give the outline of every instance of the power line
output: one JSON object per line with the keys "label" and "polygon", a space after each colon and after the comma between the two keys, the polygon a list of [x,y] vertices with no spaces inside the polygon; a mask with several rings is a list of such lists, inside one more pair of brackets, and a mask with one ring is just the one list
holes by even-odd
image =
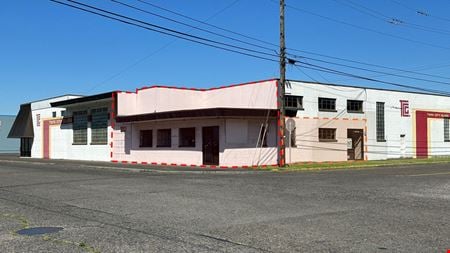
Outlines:
{"label": "power line", "polygon": [[[178,38],[174,38],[173,40],[167,43],[155,50],[141,58],[137,60],[131,64],[100,82],[87,91],[87,94],[104,84],[118,77],[129,70],[158,53],[167,48],[178,40]],[[227,5],[223,8],[219,10],[207,18],[205,21],[207,21],[219,15],[233,6],[241,0],[234,0],[234,1]],[[190,32],[191,30],[187,31]]]}
{"label": "power line", "polygon": [[412,11],[419,15],[426,17],[429,17],[443,21],[450,22],[450,19],[440,16],[433,15],[428,12],[429,11],[417,9],[409,6],[399,1],[394,0],[390,0],[400,6],[404,7],[404,8]]}
{"label": "power line", "polygon": [[269,42],[241,33],[237,32],[221,27],[211,24],[206,22],[183,14],[154,4],[147,1],[141,0],[134,0],[153,7],[173,14],[190,20],[201,24],[221,30],[232,34],[238,35],[245,38],[250,39],[254,41],[257,41],[264,44],[273,46],[278,47],[278,45],[273,43]]}
{"label": "power line", "polygon": [[[410,70],[406,70],[392,67],[370,63],[365,63],[365,62],[348,59],[340,57],[331,56],[323,54],[313,52],[304,50],[294,49],[290,48],[291,51],[294,51],[309,54],[327,58],[332,59],[343,61],[360,64],[363,65],[376,67],[386,69],[397,71],[401,72],[414,74],[432,77],[450,80],[450,77],[428,74],[414,71]],[[287,54],[289,55],[301,58],[301,56],[293,54]],[[443,65],[446,66],[450,66],[450,65]]]}
{"label": "power line", "polygon": [[361,4],[348,0],[346,0],[347,3],[337,0],[333,0],[336,2],[347,6],[357,11],[370,16],[374,18],[390,24],[402,26],[413,29],[429,32],[437,33],[439,34],[450,35],[450,31],[446,30],[438,29],[417,24],[405,21],[402,19],[390,17],[376,10],[367,7]]}
{"label": "power line", "polygon": [[[67,1],[96,10],[101,12],[98,12],[73,5],[56,0],[50,0],[50,1],[73,8],[100,16],[127,24],[139,27],[148,30],[182,39],[189,41],[223,50],[240,54],[252,57],[269,61],[277,62],[277,60],[252,54],[253,53],[256,53],[268,56],[277,57],[279,55],[270,54],[263,52],[233,45],[216,41],[209,39],[181,32],[171,29],[156,25],[136,19],[132,18],[112,12],[108,11],[92,6],[75,1],[71,0],[67,0]],[[248,51],[252,53],[243,52],[238,50]],[[144,24],[140,25],[132,22]],[[222,46],[219,46],[213,44],[218,44]],[[232,49],[226,47],[236,48]],[[147,25],[151,27],[144,26],[144,25]]]}
{"label": "power line", "polygon": [[354,24],[326,16],[302,9],[292,5],[285,5],[293,10],[294,10],[324,19],[337,23],[348,26],[353,28],[370,32],[389,37],[410,42],[427,46],[435,48],[445,49],[446,50],[450,50],[450,47],[447,47],[430,43],[416,40],[404,37],[397,35],[384,32]]}
{"label": "power line", "polygon": [[433,83],[446,85],[450,85],[450,83],[446,82],[437,81],[423,78],[420,78],[403,75],[374,70],[359,67],[351,66],[346,64],[342,64],[329,61],[322,60],[309,57],[303,57],[301,56],[297,58],[299,58],[310,59],[308,60],[316,61],[333,65],[350,68],[364,71],[393,76],[403,78],[412,79],[414,80],[428,82]]}
{"label": "power line", "polygon": [[[145,1],[139,0],[135,0],[137,1],[145,3],[154,7],[156,7],[165,11],[172,13],[174,13],[185,18],[188,18],[192,20],[197,20],[180,13],[169,10],[166,8],[160,7],[154,4]],[[411,71],[403,70],[395,68],[391,68],[378,65],[370,64],[365,64],[374,66],[381,67],[388,69],[410,73],[418,74],[426,76],[431,76],[440,78],[444,78],[446,77],[440,77],[438,76],[425,74]],[[133,6],[128,5],[116,0],[111,0],[111,1],[122,4],[131,8],[146,12],[147,13],[161,17],[161,15],[153,13],[148,12],[145,10],[140,9]],[[424,81],[430,81],[422,78],[415,78],[392,74],[393,75],[398,77],[402,77],[414,79]],[[192,26],[172,19],[168,19],[170,20],[179,23],[181,23],[190,27],[194,27]],[[380,73],[388,75],[391,75],[391,73],[382,72],[376,71],[376,73]],[[447,84],[447,83],[436,81],[432,81],[432,79],[431,82]],[[264,47],[262,48],[266,49],[271,50],[270,48]],[[250,43],[252,45],[257,46],[256,44]],[[205,29],[203,29],[201,30],[206,30],[207,32],[211,32]],[[202,23],[207,24],[209,23],[207,23],[202,21]],[[238,41],[242,42],[242,39]],[[450,80],[450,78],[446,78],[446,79]],[[216,35],[217,33],[212,32]],[[164,17],[162,17],[166,19],[168,18]],[[302,51],[300,50],[295,50],[297,51]],[[356,61],[351,61],[354,62],[358,62]]]}
{"label": "power line", "polygon": [[238,39],[225,35],[205,29],[188,24],[159,14],[143,9],[140,8],[117,0],[109,0],[113,2],[144,13],[151,15],[179,24],[189,27],[193,29],[201,31],[218,36],[224,38],[234,41],[252,46],[271,51],[275,51],[276,54],[276,51],[272,48],[262,46],[252,43]]}
{"label": "power line", "polygon": [[[441,95],[450,96],[450,93],[445,91],[439,90],[430,89],[422,88],[414,86],[401,84],[393,82],[376,79],[363,76],[349,73],[338,70],[333,69],[317,65],[299,61],[293,64],[304,68],[305,68],[319,71],[328,73],[350,77],[367,81],[386,84],[399,87],[416,90],[429,93],[432,94],[437,94]],[[303,64],[301,65],[297,65],[297,63]]]}

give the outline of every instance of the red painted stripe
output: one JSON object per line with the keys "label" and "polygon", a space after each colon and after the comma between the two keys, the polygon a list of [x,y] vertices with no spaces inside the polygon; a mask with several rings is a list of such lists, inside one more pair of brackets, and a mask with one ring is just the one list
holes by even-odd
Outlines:
{"label": "red painted stripe", "polygon": [[236,166],[233,166],[230,168],[234,169],[238,169],[240,167]]}
{"label": "red painted stripe", "polygon": [[141,162],[142,165],[147,165],[149,163],[145,162]]}
{"label": "red painted stripe", "polygon": [[197,167],[197,165],[193,164],[189,165],[192,167]]}
{"label": "red painted stripe", "polygon": [[201,168],[206,168],[206,165],[200,165]]}
{"label": "red painted stripe", "polygon": [[166,166],[167,166],[167,163],[161,163],[161,165]]}
{"label": "red painted stripe", "polygon": [[186,164],[180,164],[180,166],[185,167],[188,165]]}
{"label": "red painted stripe", "polygon": [[220,166],[220,168],[224,169],[228,169],[230,167],[226,166]]}
{"label": "red painted stripe", "polygon": [[114,157],[113,156],[113,152],[110,152],[110,158]]}
{"label": "red painted stripe", "polygon": [[151,162],[152,165],[157,165],[157,163],[155,162]]}
{"label": "red painted stripe", "polygon": [[243,166],[241,167],[243,168],[249,168],[249,166],[245,165]]}
{"label": "red painted stripe", "polygon": [[111,160],[111,162],[115,163],[119,163],[118,162],[117,160]]}
{"label": "red painted stripe", "polygon": [[121,163],[126,164],[129,162],[127,161],[121,161]]}
{"label": "red painted stripe", "polygon": [[170,165],[173,166],[179,166],[175,163],[171,163]]}
{"label": "red painted stripe", "polygon": [[212,169],[214,169],[218,167],[214,165],[210,165],[212,166],[208,166]]}
{"label": "red painted stripe", "polygon": [[136,161],[132,161],[131,164],[138,164],[138,162]]}

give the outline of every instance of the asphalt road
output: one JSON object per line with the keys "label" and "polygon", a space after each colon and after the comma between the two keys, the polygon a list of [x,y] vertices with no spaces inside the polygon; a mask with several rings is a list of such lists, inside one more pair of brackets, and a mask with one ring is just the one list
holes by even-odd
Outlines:
{"label": "asphalt road", "polygon": [[[446,252],[450,247],[450,164],[440,164],[402,167],[312,172],[284,173],[243,171],[214,173],[199,171],[173,171],[160,169],[148,172],[108,169],[106,164],[97,164],[53,161],[15,160],[0,159],[0,252]],[[18,235],[14,232],[26,226],[30,227],[49,226],[64,227],[59,233],[37,236]]]}

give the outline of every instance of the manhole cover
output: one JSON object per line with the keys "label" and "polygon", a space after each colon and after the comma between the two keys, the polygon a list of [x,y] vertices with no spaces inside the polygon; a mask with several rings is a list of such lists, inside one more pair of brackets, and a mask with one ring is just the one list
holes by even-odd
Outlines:
{"label": "manhole cover", "polygon": [[17,234],[22,235],[29,235],[27,236],[40,235],[45,234],[56,233],[64,229],[61,227],[35,227],[33,228],[22,229],[16,232]]}

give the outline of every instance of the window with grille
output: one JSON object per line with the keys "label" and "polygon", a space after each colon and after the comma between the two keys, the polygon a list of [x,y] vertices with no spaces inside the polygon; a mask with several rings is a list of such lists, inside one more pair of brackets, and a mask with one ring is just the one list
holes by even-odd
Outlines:
{"label": "window with grille", "polygon": [[190,127],[192,128],[180,128],[179,131],[179,147],[195,147],[195,127]]}
{"label": "window with grille", "polygon": [[444,141],[446,142],[450,142],[450,128],[449,130],[450,119],[448,118],[444,118]]}
{"label": "window with grille", "polygon": [[108,126],[108,109],[106,108],[97,108],[91,110],[91,143],[94,144],[107,144],[108,139],[108,132],[107,134]]}
{"label": "window with grille", "polygon": [[384,109],[385,103],[383,102],[376,102],[376,137],[378,142],[384,142],[385,140],[385,107]]}
{"label": "window with grille", "polygon": [[152,147],[153,145],[153,131],[151,130],[141,130],[140,133],[140,147]]}
{"label": "window with grille", "polygon": [[158,129],[157,132],[157,147],[171,147],[171,129]]}
{"label": "window with grille", "polygon": [[82,145],[86,145],[87,143],[87,132],[88,118],[87,111],[76,111],[78,112],[73,112],[73,144]]}
{"label": "window with grille", "polygon": [[319,97],[318,102],[319,111],[331,111],[335,112],[336,110],[336,99],[328,98],[320,98]]}
{"label": "window with grille", "polygon": [[363,112],[363,101],[357,100],[347,100],[347,111],[350,112],[356,112],[360,113]]}
{"label": "window with grille", "polygon": [[319,141],[322,142],[333,142],[337,141],[336,138],[336,129],[332,128],[319,128]]}

